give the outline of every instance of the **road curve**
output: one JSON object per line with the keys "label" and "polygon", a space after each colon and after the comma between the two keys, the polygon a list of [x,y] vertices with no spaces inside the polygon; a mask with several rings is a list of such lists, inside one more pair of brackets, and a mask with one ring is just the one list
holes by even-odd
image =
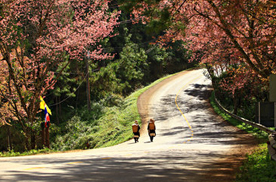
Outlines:
{"label": "road curve", "polygon": [[[149,89],[139,97],[138,106],[143,122],[141,138],[137,144],[133,140],[111,147],[74,152],[52,154],[20,157],[4,158],[0,158],[0,181],[16,182],[21,181],[26,181],[30,182],[35,181],[92,181],[99,182],[103,181],[126,182],[152,182],[156,181],[160,182],[177,181],[198,182],[207,181],[233,181],[235,171],[243,157],[239,155],[244,148],[249,149],[253,146],[250,136],[230,126],[214,114],[207,101],[211,90],[211,83],[203,74],[204,70],[200,69],[199,70],[185,71],[167,79]],[[156,120],[157,135],[151,143],[146,131],[146,124],[150,117]]]}

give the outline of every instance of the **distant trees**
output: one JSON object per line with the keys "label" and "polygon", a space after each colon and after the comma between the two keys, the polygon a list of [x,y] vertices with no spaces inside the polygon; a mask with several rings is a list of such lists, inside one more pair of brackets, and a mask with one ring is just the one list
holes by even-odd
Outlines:
{"label": "distant trees", "polygon": [[[84,55],[88,46],[93,46],[97,48],[90,50],[90,58],[99,60],[110,58],[113,56],[103,52],[101,47],[97,47],[97,43],[104,38],[112,35],[113,28],[118,24],[117,22],[120,11],[108,12],[108,2],[103,0],[45,0],[30,1],[24,0],[2,0],[0,6],[0,64],[1,68],[0,73],[1,77],[0,90],[0,111],[1,125],[7,123],[11,120],[20,123],[28,141],[29,135],[33,133],[33,126],[39,110],[39,96],[43,96],[49,89],[52,89],[58,78],[71,60],[83,60]],[[27,148],[34,147],[35,138],[31,136],[32,140],[32,146],[26,145]]]}
{"label": "distant trees", "polygon": [[145,71],[148,69],[147,56],[144,49],[140,48],[137,44],[133,43],[130,39],[132,35],[130,34],[126,37],[125,38],[125,42],[126,42],[125,46],[120,54],[120,59],[117,60],[117,65],[116,74],[119,79],[122,86],[122,89],[124,94],[129,93],[134,88],[138,86],[141,86],[141,82],[140,82],[143,78]]}

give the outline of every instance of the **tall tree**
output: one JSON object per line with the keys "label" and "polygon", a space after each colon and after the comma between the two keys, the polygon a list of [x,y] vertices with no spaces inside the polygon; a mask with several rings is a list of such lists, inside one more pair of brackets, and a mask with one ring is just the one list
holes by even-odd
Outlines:
{"label": "tall tree", "polygon": [[[108,12],[108,1],[104,0],[38,0],[34,1],[22,0],[2,0],[0,6],[0,60],[1,68],[0,73],[1,77],[0,90],[0,96],[1,102],[0,109],[1,125],[7,123],[8,118],[20,122],[23,130],[26,134],[28,129],[32,128],[39,110],[39,96],[43,96],[50,88],[51,90],[56,82],[54,75],[58,78],[62,73],[63,69],[59,69],[58,73],[52,72],[65,61],[68,61],[64,68],[70,63],[70,60],[82,60],[88,46],[96,46],[98,42],[104,38],[112,35],[113,28],[117,25],[117,22],[120,11]],[[97,60],[102,59],[110,58],[112,55],[103,52],[100,46],[90,52],[90,58]]]}
{"label": "tall tree", "polygon": [[148,66],[147,61],[146,63],[147,57],[147,56],[144,50],[130,40],[132,35],[130,34],[124,38],[126,43],[125,46],[120,54],[120,58],[118,61],[116,73],[117,77],[122,81],[120,81],[123,89],[123,94],[126,94],[125,95],[129,93],[135,88],[139,87],[139,80],[142,80],[144,75],[145,70],[147,70]]}

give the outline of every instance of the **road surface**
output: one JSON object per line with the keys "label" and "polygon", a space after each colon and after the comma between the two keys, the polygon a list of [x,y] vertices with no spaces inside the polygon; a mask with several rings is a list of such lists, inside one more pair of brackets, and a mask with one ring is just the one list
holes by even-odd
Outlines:
{"label": "road surface", "polygon": [[[143,120],[142,133],[138,144],[133,140],[111,147],[74,152],[59,153],[53,154],[6,158],[0,158],[0,181],[6,181],[10,182],[17,181],[23,182],[44,181],[63,181],[67,182],[72,181],[91,181],[100,182],[104,181],[121,182],[168,182],[177,181],[194,182],[233,181],[236,170],[240,164],[246,151],[247,151],[253,146],[252,137],[244,133],[229,125],[219,117],[214,114],[208,102],[208,98],[211,90],[211,82],[203,74],[204,70],[200,69],[198,70],[188,71],[182,72],[162,82],[148,90],[139,97],[138,104],[139,111]],[[151,118],[156,119],[157,135],[151,143],[146,131],[146,123]]]}

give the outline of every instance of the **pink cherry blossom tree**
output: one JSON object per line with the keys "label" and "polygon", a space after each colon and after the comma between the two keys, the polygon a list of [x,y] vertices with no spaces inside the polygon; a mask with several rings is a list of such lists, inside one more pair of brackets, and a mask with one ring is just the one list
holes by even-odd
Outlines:
{"label": "pink cherry blossom tree", "polygon": [[113,30],[117,23],[120,12],[116,11],[110,12],[108,6],[109,1],[105,0],[5,0],[1,0],[0,7],[0,90],[0,125],[8,124],[10,120],[20,123],[25,134],[27,142],[27,144],[31,137],[32,142],[31,148],[34,148],[34,136],[33,127],[39,111],[39,97],[45,95],[48,89],[53,89],[57,78],[61,75],[63,69],[59,72],[54,72],[57,66],[65,68],[70,62],[70,60],[77,60],[82,61],[86,52],[89,47],[98,47],[90,52],[90,58],[96,60],[111,58],[113,56],[104,52],[97,43],[106,37],[113,36]]}
{"label": "pink cherry blossom tree", "polygon": [[[190,47],[196,52],[203,51],[204,55],[201,62],[211,64],[215,69],[217,65],[223,66],[225,71],[231,73],[232,76],[221,82],[220,86],[231,93],[235,100],[236,93],[241,91],[246,86],[250,85],[253,91],[262,84],[264,88],[268,88],[268,81],[270,74],[276,73],[276,54],[275,50],[276,46],[275,38],[276,30],[276,23],[275,2],[263,0],[255,0],[247,1],[243,0],[235,1],[227,1],[208,0],[199,2],[189,1],[182,7],[180,12],[185,12],[189,21],[186,31],[186,40],[190,40]],[[231,65],[237,65],[234,67]]]}
{"label": "pink cherry blossom tree", "polygon": [[[135,9],[132,13],[137,17],[141,17],[145,20],[150,21],[149,17],[144,17],[150,13],[143,14],[150,9],[169,12],[170,16],[167,20],[171,22],[167,30],[165,35],[160,38],[160,41],[164,42],[172,41],[180,39],[189,42],[188,47],[194,52],[192,60],[200,58],[202,63],[207,63],[216,67],[223,67],[234,64],[241,65],[252,73],[246,75],[254,75],[267,82],[270,74],[275,73],[276,69],[276,43],[275,39],[276,29],[276,13],[275,9],[276,5],[275,1],[261,0],[203,0],[199,1],[195,0],[186,0],[182,1],[176,0],[164,0],[156,2],[150,3],[141,8],[144,3],[140,4],[139,8]],[[240,88],[243,84],[243,77],[235,78],[237,82],[233,85],[229,85],[229,89],[236,86]],[[160,17],[155,17],[155,20],[159,18]],[[198,53],[201,54],[197,57]]]}

